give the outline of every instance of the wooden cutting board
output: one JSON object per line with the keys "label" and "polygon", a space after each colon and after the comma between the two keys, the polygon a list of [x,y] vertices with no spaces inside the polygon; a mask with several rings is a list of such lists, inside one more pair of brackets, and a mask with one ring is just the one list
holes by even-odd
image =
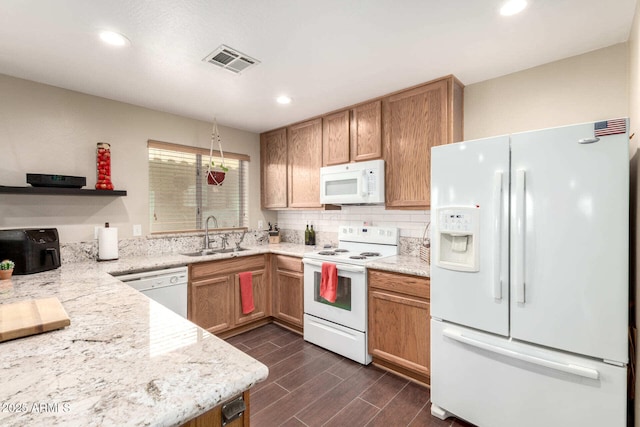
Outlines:
{"label": "wooden cutting board", "polygon": [[41,333],[65,327],[70,325],[70,320],[65,310],[59,300],[55,296],[50,298],[25,300],[17,303],[0,305],[0,342]]}

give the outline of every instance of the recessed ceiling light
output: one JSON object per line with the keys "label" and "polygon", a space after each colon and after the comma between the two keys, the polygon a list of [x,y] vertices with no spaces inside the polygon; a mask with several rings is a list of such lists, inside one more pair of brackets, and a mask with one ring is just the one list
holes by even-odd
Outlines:
{"label": "recessed ceiling light", "polygon": [[527,0],[507,0],[503,5],[500,10],[500,14],[504,16],[511,16],[516,14],[524,10],[527,5]]}
{"label": "recessed ceiling light", "polygon": [[125,36],[119,33],[111,31],[102,31],[100,34],[100,39],[104,42],[111,45],[118,46],[124,46],[130,44],[130,40]]}
{"label": "recessed ceiling light", "polygon": [[285,95],[281,95],[275,100],[280,104],[287,104],[291,103],[292,99],[289,97]]}

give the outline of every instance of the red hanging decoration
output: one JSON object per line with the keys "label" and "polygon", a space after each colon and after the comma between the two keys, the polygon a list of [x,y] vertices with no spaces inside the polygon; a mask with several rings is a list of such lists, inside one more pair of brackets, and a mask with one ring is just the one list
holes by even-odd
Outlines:
{"label": "red hanging decoration", "polygon": [[97,143],[96,160],[97,180],[95,188],[98,190],[113,190],[114,188],[111,179],[111,159],[110,144],[108,143],[100,142]]}

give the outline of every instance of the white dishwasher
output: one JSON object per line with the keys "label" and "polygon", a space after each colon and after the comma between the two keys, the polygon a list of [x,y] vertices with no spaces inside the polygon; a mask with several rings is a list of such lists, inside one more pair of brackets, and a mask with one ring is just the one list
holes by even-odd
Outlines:
{"label": "white dishwasher", "polygon": [[187,294],[188,270],[186,266],[181,267],[119,275],[114,275],[118,279],[142,293],[151,299],[163,305],[185,318],[187,317]]}

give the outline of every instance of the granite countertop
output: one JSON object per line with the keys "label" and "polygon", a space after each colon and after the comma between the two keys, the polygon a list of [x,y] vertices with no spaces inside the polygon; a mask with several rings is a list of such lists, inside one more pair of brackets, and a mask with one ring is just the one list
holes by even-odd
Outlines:
{"label": "granite countertop", "polygon": [[268,374],[267,367],[239,350],[155,302],[106,273],[158,266],[183,265],[192,260],[179,254],[155,259],[67,264],[56,270],[32,275],[16,276],[0,283],[0,304],[7,304],[27,299],[57,296],[71,319],[71,325],[63,329],[0,343],[0,426],[46,426],[62,425],[85,426],[174,426],[193,418],[266,378]]}
{"label": "granite countertop", "polygon": [[[174,426],[193,418],[267,378],[268,368],[244,353],[124,284],[109,274],[182,266],[192,263],[269,253],[301,257],[317,248],[298,244],[281,243],[251,247],[243,252],[193,257],[179,254],[140,257],[101,262],[68,263],[58,269],[33,275],[15,276],[10,280],[0,282],[0,304],[7,304],[31,298],[58,297],[71,319],[71,325],[63,329],[0,343],[0,364],[2,375],[0,382],[0,426],[48,425],[116,426],[127,425]],[[367,267],[428,277],[429,266],[418,258],[400,255],[366,263]]]}
{"label": "granite countertop", "polygon": [[180,254],[169,254],[124,258],[112,261],[75,263],[66,265],[84,266],[89,269],[96,269],[105,273],[118,274],[162,268],[167,268],[183,266],[193,263],[203,262],[256,255],[268,253],[273,253],[297,257],[303,257],[305,253],[316,250],[315,246],[308,246],[290,243],[251,246],[240,252],[236,252],[221,254],[215,254],[200,256],[191,256]]}
{"label": "granite countertop", "polygon": [[367,268],[383,270],[393,272],[426,277],[430,277],[430,264],[417,257],[402,255],[386,257],[376,261],[376,260],[365,263]]}

